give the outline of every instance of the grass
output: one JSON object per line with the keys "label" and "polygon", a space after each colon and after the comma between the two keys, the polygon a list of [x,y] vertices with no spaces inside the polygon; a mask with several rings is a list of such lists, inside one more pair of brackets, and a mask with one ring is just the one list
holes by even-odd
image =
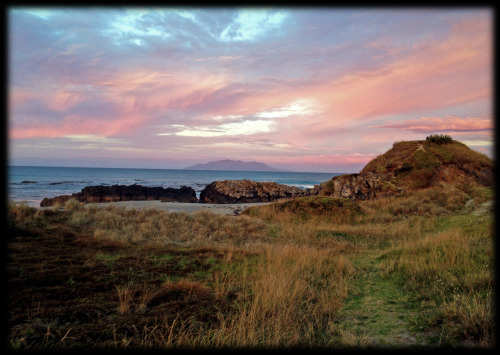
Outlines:
{"label": "grass", "polygon": [[66,348],[117,348],[121,349],[258,347],[275,348],[307,347],[358,348],[385,346],[443,346],[488,348],[495,344],[494,331],[492,214],[484,203],[493,199],[493,190],[469,184],[458,189],[426,189],[404,196],[356,202],[329,197],[299,198],[252,208],[239,216],[224,216],[201,211],[190,214],[146,210],[127,210],[115,207],[93,208],[69,200],[63,208],[35,209],[23,204],[9,205],[8,216],[8,336],[10,347],[17,349]]}
{"label": "grass", "polygon": [[469,227],[463,228],[452,227],[417,240],[404,242],[401,246],[391,249],[384,254],[381,268],[386,273],[396,275],[406,280],[405,289],[416,295],[418,300],[427,304],[428,310],[420,316],[420,321],[427,322],[427,326],[438,326],[441,330],[439,341],[452,344],[462,341],[466,341],[485,346],[493,342],[494,336],[493,306],[492,299],[494,292],[492,269],[493,263],[492,227],[490,218],[477,218],[467,215],[457,224],[457,218],[448,218],[441,223],[457,225],[463,223]]}
{"label": "grass", "polygon": [[398,347],[403,346],[428,345],[431,341],[427,335],[421,335],[411,326],[412,318],[416,311],[416,307],[409,294],[394,277],[388,277],[384,275],[378,264],[379,251],[359,254],[353,261],[353,265],[359,272],[351,287],[340,313],[344,331],[357,335],[359,346],[394,346]]}

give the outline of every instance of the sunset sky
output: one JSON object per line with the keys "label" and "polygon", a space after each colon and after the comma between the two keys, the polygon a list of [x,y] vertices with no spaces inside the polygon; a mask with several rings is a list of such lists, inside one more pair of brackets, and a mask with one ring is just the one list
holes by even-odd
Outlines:
{"label": "sunset sky", "polygon": [[103,8],[10,7],[8,11],[8,164],[17,165],[155,168],[175,169],[219,159],[230,159],[262,162],[276,168],[298,171],[350,173],[359,171],[368,161],[390,149],[395,141],[424,139],[431,134],[446,134],[493,158],[493,10],[488,8],[334,8]]}

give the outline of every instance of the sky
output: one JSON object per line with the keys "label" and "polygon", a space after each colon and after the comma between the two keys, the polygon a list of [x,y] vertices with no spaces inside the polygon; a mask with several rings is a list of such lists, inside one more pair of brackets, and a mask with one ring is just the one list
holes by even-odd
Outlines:
{"label": "sky", "polygon": [[493,97],[493,10],[489,8],[384,8],[354,7],[297,8],[235,7],[222,8],[170,7],[9,7],[8,12],[8,165],[111,167],[181,169],[194,164],[224,159],[262,162],[276,168],[294,171],[348,173],[358,172],[372,159],[390,149],[395,141],[423,140],[430,134],[445,134],[492,158],[494,149]]}

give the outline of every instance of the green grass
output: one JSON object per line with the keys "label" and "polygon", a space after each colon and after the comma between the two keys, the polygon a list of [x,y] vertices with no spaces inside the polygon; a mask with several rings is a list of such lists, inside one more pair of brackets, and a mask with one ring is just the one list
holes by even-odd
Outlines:
{"label": "green grass", "polygon": [[493,277],[493,249],[491,216],[485,215],[479,216],[467,215],[454,215],[437,219],[435,231],[418,240],[408,242],[385,253],[382,262],[386,273],[406,280],[405,288],[419,301],[427,304],[430,309],[421,312],[419,320],[431,328],[436,327],[440,330],[439,341],[454,345],[466,340],[483,346],[490,343],[494,337],[492,296],[494,292]]}
{"label": "green grass", "polygon": [[117,254],[111,254],[99,252],[94,255],[95,260],[105,263],[109,268],[113,268],[115,264],[115,262],[123,255]]}
{"label": "green grass", "polygon": [[433,343],[433,337],[429,334],[420,333],[415,326],[413,317],[418,310],[417,304],[412,300],[410,294],[404,290],[404,281],[395,277],[388,277],[384,275],[379,266],[379,252],[359,254],[352,262],[357,271],[357,276],[354,280],[341,312],[341,327],[371,346],[385,346],[398,347],[427,346]]}

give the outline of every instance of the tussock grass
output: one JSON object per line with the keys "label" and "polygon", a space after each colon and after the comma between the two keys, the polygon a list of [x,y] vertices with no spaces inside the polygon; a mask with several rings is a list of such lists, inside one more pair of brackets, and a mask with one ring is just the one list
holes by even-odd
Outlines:
{"label": "tussock grass", "polygon": [[9,200],[7,220],[8,225],[12,225],[15,221],[16,227],[24,227],[37,222],[39,220],[40,212],[35,208],[31,207],[25,202],[15,203]]}
{"label": "tussock grass", "polygon": [[111,205],[105,208],[95,208],[69,209],[69,224],[82,232],[92,233],[96,239],[106,238],[121,242],[145,244],[152,243],[166,245],[174,244],[193,245],[203,245],[209,243],[242,245],[268,239],[265,232],[265,224],[246,217],[236,219],[230,216],[218,215],[203,210],[192,213],[167,213],[153,209],[149,210],[128,210]]}

